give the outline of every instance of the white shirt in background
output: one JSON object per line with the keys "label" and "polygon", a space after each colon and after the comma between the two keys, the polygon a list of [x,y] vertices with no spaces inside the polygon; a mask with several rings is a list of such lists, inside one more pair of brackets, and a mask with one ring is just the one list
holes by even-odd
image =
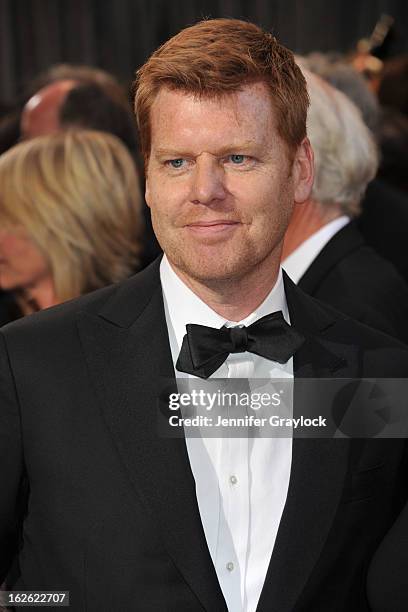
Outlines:
{"label": "white shirt in background", "polygon": [[282,266],[294,283],[297,284],[306,271],[321,251],[336,233],[351,221],[347,215],[342,215],[324,226],[319,230],[313,234],[296,249],[282,262]]}

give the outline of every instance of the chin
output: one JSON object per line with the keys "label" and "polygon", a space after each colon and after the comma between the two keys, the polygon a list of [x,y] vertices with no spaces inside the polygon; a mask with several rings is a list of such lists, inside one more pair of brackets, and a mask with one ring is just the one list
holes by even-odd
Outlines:
{"label": "chin", "polygon": [[233,244],[225,244],[216,248],[197,244],[192,248],[182,250],[178,248],[163,248],[174,268],[189,278],[204,284],[239,281],[253,273],[265,259],[271,256],[273,248],[258,250],[255,245],[242,242],[238,245],[235,240]]}
{"label": "chin", "polygon": [[246,276],[255,266],[248,266],[248,262],[240,261],[229,261],[227,262],[221,258],[213,258],[206,260],[190,260],[185,265],[181,264],[179,267],[188,277],[205,284],[232,282],[237,281]]}
{"label": "chin", "polygon": [[15,291],[19,289],[20,285],[11,279],[4,278],[0,278],[0,290],[3,291]]}

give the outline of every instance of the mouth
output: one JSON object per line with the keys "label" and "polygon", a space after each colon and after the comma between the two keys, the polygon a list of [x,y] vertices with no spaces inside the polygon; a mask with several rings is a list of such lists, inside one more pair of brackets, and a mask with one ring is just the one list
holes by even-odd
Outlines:
{"label": "mouth", "polygon": [[235,221],[220,219],[219,220],[209,221],[200,221],[196,222],[186,225],[187,229],[198,235],[204,235],[208,236],[232,231],[242,223]]}

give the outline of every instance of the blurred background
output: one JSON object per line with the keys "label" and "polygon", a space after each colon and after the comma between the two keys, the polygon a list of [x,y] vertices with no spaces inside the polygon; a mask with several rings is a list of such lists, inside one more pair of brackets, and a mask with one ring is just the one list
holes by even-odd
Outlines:
{"label": "blurred background", "polygon": [[23,96],[32,79],[51,65],[63,62],[86,64],[100,67],[112,73],[124,84],[129,83],[136,69],[158,45],[184,27],[203,17],[225,16],[249,19],[274,32],[280,41],[298,53],[305,54],[315,50],[323,51],[352,52],[360,39],[369,38],[382,14],[394,18],[392,29],[381,53],[390,56],[408,51],[408,3],[404,0],[274,0],[7,0],[0,0],[0,101],[3,108],[13,106],[19,97]]}

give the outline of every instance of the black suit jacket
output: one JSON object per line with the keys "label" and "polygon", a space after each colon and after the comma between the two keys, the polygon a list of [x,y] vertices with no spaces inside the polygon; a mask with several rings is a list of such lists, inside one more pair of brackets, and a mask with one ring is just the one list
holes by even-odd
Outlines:
{"label": "black suit jacket", "polygon": [[350,316],[364,323],[391,335],[408,345],[408,286],[391,263],[380,256],[366,244],[356,225],[352,221],[335,234],[320,252],[298,282],[298,286],[314,297],[327,303]]}
{"label": "black suit jacket", "polygon": [[362,202],[362,213],[358,220],[359,228],[368,244],[374,248],[379,254],[394,264],[404,278],[408,283],[408,245],[407,238],[408,216],[408,197],[406,192],[398,190],[382,179],[377,178],[368,185],[367,190]]}
{"label": "black suit jacket", "polygon": [[372,612],[406,612],[408,608],[408,587],[407,582],[408,552],[408,504],[407,504],[382,542],[375,554],[369,567],[367,585],[368,597]]}
{"label": "black suit jacket", "polygon": [[[20,576],[10,585],[17,589],[63,589],[71,592],[71,611],[225,612],[226,608],[204,536],[185,441],[157,436],[157,399],[161,375],[174,377],[157,262],[131,279],[13,323],[0,331],[0,579],[7,574],[18,545],[21,498],[28,496],[17,566]],[[260,612],[366,611],[365,574],[369,559],[407,497],[402,468],[405,448],[402,440],[295,439],[288,496],[258,608]],[[307,338],[294,358],[295,380],[304,377],[408,376],[407,349],[388,337],[336,314],[284,279],[291,321]],[[295,395],[295,416],[300,409]]]}

